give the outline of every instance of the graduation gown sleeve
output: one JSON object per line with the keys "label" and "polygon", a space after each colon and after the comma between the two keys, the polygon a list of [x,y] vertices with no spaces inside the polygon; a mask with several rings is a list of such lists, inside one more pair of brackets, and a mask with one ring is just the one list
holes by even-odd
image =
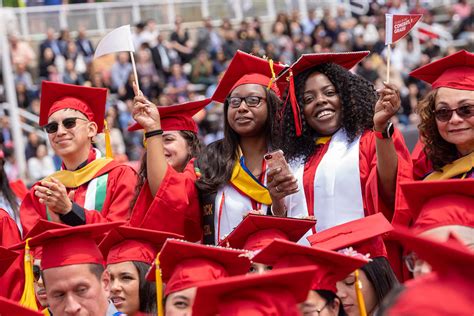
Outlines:
{"label": "graduation gown sleeve", "polygon": [[24,256],[24,251],[19,251],[20,255],[18,257],[5,272],[4,274],[0,276],[0,296],[8,298],[14,301],[19,302],[21,298],[23,292],[24,286]]}
{"label": "graduation gown sleeve", "polygon": [[20,233],[17,226],[15,222],[5,210],[0,209],[0,230],[1,228],[0,237],[0,246],[7,247],[15,244],[20,242],[21,238]]}
{"label": "graduation gown sleeve", "polygon": [[160,230],[179,234],[184,236],[186,240],[197,241],[201,239],[201,213],[198,192],[195,183],[197,177],[194,170],[194,158],[187,165],[183,172],[178,172],[171,167],[168,167],[164,178],[155,196],[152,196],[147,183],[145,182],[132,212],[130,223],[132,226],[156,230]]}
{"label": "graduation gown sleeve", "polygon": [[[117,221],[128,221],[130,214],[130,204],[133,198],[137,181],[137,174],[131,166],[117,164],[117,166],[108,171],[108,174],[105,200],[101,211],[90,209],[84,209],[83,206],[85,201],[88,185],[85,184],[75,189],[73,209],[82,224]],[[34,194],[34,185],[24,199],[20,207],[20,216],[25,236],[39,219],[48,219],[45,206],[41,204]]]}
{"label": "graduation gown sleeve", "polygon": [[[393,218],[394,214],[394,207],[386,204],[380,191],[381,185],[378,175],[377,168],[376,139],[375,134],[371,131],[367,131],[362,136],[360,142],[360,161],[359,163],[364,207],[366,216],[381,212],[390,222]],[[412,172],[413,168],[410,154],[405,144],[403,136],[397,128],[392,137],[398,159],[397,173],[396,177],[395,208],[397,207],[397,203],[401,195],[400,183],[406,181],[412,180]]]}

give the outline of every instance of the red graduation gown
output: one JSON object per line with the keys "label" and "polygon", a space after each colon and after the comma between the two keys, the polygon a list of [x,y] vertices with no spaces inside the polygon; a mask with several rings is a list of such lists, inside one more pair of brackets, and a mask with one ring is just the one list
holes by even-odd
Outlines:
{"label": "red graduation gown", "polygon": [[[367,131],[360,137],[359,150],[359,167],[361,186],[362,198],[365,216],[372,215],[381,211],[390,222],[394,215],[394,208],[386,204],[382,196],[379,191],[379,182],[377,170],[376,139],[375,134],[371,131]],[[394,135],[392,137],[398,157],[397,180],[395,209],[402,193],[399,184],[402,182],[412,180],[412,163],[411,158],[403,137],[399,130],[395,129]],[[313,215],[314,205],[314,177],[317,167],[328,149],[330,141],[324,145],[318,148],[316,152],[307,163],[305,166],[303,182],[308,208],[309,215]],[[389,260],[393,268],[397,275],[401,275],[402,264],[400,250],[393,245],[386,243]]]}
{"label": "red graduation gown", "polygon": [[17,252],[21,253],[18,257],[5,272],[4,274],[0,276],[0,296],[8,298],[14,301],[19,302],[21,298],[23,292],[24,284],[24,252],[25,251],[21,250]]}
{"label": "red graduation gown", "polygon": [[5,210],[0,208],[0,246],[7,247],[11,246],[20,242],[21,238],[17,225],[11,217]]}
{"label": "red graduation gown", "polygon": [[192,159],[181,173],[168,166],[166,173],[160,186],[155,196],[152,196],[147,182],[144,183],[132,212],[130,223],[131,226],[149,229],[165,231],[183,235],[186,240],[197,241],[201,239],[201,224],[200,207],[198,194],[195,184],[197,177],[194,168],[194,159]]}
{"label": "red graduation gown", "polygon": [[[137,175],[134,169],[129,166],[113,161],[102,168],[94,177],[95,178],[107,173],[108,174],[105,200],[101,211],[92,209],[88,210],[84,210],[86,224],[103,222],[124,221],[128,221],[130,214],[130,204],[133,198],[137,181]],[[20,210],[20,216],[25,236],[29,232],[39,219],[47,219],[46,207],[40,203],[38,199],[34,194],[34,185],[26,196],[21,205]],[[74,202],[81,206],[84,206],[88,184],[86,183],[75,189]],[[92,150],[89,158],[89,162],[96,158]]]}

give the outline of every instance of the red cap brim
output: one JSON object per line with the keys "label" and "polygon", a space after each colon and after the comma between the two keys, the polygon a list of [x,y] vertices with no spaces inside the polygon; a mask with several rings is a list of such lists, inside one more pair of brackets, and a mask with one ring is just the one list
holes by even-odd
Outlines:
{"label": "red cap brim", "polygon": [[98,133],[103,132],[105,110],[107,94],[107,89],[103,88],[96,88],[58,83],[46,81],[42,81],[40,113],[39,125],[42,126],[47,125],[49,116],[59,110],[69,108],[77,110],[83,113],[90,121],[94,121],[98,127]]}

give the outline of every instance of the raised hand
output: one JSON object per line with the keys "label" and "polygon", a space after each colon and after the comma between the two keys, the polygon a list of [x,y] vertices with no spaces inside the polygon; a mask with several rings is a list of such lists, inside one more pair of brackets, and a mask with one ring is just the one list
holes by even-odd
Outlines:
{"label": "raised hand", "polygon": [[134,102],[132,110],[132,114],[135,121],[137,122],[144,128],[145,132],[161,129],[161,125],[159,112],[155,104],[151,103],[136,86],[134,82],[133,87],[135,93]]}
{"label": "raised hand", "polygon": [[388,123],[389,119],[397,113],[400,108],[401,104],[400,93],[398,89],[392,84],[386,83],[384,82],[384,87],[377,90],[380,96],[375,106],[375,111],[373,119],[374,123],[374,128],[376,131],[380,131],[384,130]]}

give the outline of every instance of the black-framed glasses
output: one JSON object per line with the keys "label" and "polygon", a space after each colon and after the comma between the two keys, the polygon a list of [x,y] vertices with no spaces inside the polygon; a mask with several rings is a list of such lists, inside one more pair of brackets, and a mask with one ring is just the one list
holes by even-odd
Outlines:
{"label": "black-framed glasses", "polygon": [[34,279],[37,283],[40,280],[41,276],[41,271],[40,266],[36,265],[33,265],[33,273]]}
{"label": "black-framed glasses", "polygon": [[445,108],[437,110],[434,111],[435,117],[438,121],[445,122],[449,121],[451,118],[454,111],[460,117],[464,119],[470,118],[470,117],[474,116],[474,105],[465,105],[459,107],[455,109],[449,109]]}
{"label": "black-framed glasses", "polygon": [[[76,121],[79,120],[88,121],[87,119],[76,117],[71,117],[65,119],[61,122],[62,126],[67,129],[71,129],[75,127],[77,123]],[[57,122],[53,122],[49,123],[43,127],[45,131],[49,134],[52,134],[57,132],[58,131],[59,123]]]}
{"label": "black-framed glasses", "polygon": [[257,107],[261,105],[261,101],[266,99],[262,97],[256,96],[249,96],[245,97],[231,97],[227,98],[230,107],[235,108],[239,108],[241,104],[244,100],[248,108],[249,107]]}

